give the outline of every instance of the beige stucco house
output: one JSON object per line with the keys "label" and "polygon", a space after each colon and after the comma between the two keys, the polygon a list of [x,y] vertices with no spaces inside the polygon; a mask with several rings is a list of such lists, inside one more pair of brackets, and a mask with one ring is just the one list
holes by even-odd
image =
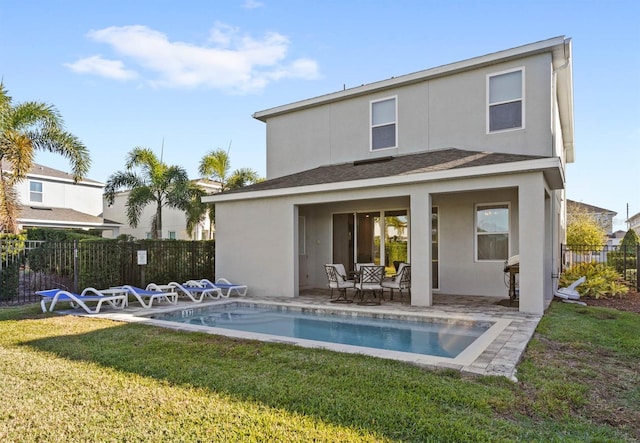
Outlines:
{"label": "beige stucco house", "polygon": [[[16,185],[16,190],[20,203],[20,210],[18,218],[19,229],[25,229],[34,227],[60,229],[94,229],[106,231],[117,230],[121,225],[103,217],[102,196],[105,184],[86,178],[77,182],[74,181],[73,176],[63,171],[34,163],[25,179]],[[7,173],[11,173],[11,166],[7,163],[3,168]]]}
{"label": "beige stucco house", "polygon": [[[139,224],[135,227],[129,224],[127,216],[127,202],[130,190],[125,190],[115,194],[113,205],[101,196],[101,202],[104,206],[104,216],[121,224],[119,231],[104,232],[103,237],[114,238],[120,235],[128,235],[138,239],[147,239],[152,238],[151,231],[151,222],[156,210],[155,204],[149,204],[142,211]],[[186,229],[186,216],[183,211],[165,206],[162,210],[162,232],[159,238],[166,239],[189,240],[211,240],[214,234],[208,215],[207,215],[196,225],[190,234]],[[195,179],[191,181],[210,194],[220,191],[220,183],[206,179]]]}
{"label": "beige stucco house", "polygon": [[[251,286],[254,295],[296,297],[301,289],[327,287],[324,263],[343,263],[350,269],[357,262],[375,262],[389,266],[393,249],[412,264],[412,306],[432,306],[434,291],[447,296],[470,295],[507,298],[503,269],[506,258],[520,254],[519,310],[541,315],[551,299],[560,267],[560,246],[565,234],[565,164],[574,160],[571,39],[558,37],[257,112],[253,117],[266,123],[267,147],[267,181],[236,191],[213,195],[202,200],[216,204],[216,274]],[[403,235],[382,235],[388,225],[398,226]]]}

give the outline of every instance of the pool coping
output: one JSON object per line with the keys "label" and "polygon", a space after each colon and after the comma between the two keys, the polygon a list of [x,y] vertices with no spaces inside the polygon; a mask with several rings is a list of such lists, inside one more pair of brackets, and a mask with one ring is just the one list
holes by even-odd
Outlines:
{"label": "pool coping", "polygon": [[[158,305],[148,309],[131,306],[124,310],[108,310],[91,316],[132,323],[146,324],[184,331],[201,332],[240,338],[287,344],[311,348],[327,349],[339,352],[356,353],[380,358],[397,360],[432,369],[450,369],[469,374],[503,376],[517,382],[516,366],[520,360],[542,316],[521,313],[511,310],[483,313],[473,309],[463,310],[418,307],[392,304],[372,307],[353,305],[340,305],[320,304],[314,299],[262,297],[247,296],[196,303],[180,301],[177,305]],[[150,318],[150,316],[183,309],[197,308],[234,302],[281,305],[299,309],[307,309],[311,308],[322,311],[339,312],[355,315],[361,313],[376,317],[439,319],[454,322],[489,322],[494,325],[455,358],[449,358],[316,341],[182,323]],[[70,312],[83,315],[74,310]]]}

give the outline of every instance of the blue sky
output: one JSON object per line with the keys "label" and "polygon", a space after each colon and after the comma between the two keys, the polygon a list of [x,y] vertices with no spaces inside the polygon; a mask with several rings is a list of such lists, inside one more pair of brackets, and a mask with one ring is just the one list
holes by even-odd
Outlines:
{"label": "blue sky", "polygon": [[[186,168],[195,179],[198,162],[210,149],[231,147],[232,168],[250,167],[265,176],[265,125],[251,117],[256,111],[541,40],[561,35],[573,38],[573,49],[576,162],[568,166],[568,198],[617,211],[616,228],[625,228],[626,204],[632,216],[640,210],[640,1],[449,1],[357,0],[287,1],[265,0],[135,0],[0,0],[0,75],[15,102],[38,100],[55,105],[65,118],[66,127],[89,147],[93,163],[88,177],[103,182],[114,172],[123,169],[126,155],[134,146],[147,146],[159,152],[164,142],[163,160]],[[64,159],[40,153],[35,161],[63,170],[70,170]]]}

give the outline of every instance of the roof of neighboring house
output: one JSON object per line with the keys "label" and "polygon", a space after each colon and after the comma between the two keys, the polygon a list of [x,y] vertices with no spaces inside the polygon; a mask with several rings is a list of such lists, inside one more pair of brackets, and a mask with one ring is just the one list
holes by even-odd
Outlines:
{"label": "roof of neighboring house", "polygon": [[626,220],[626,222],[633,222],[637,219],[638,220],[640,220],[640,212],[633,215]]}
{"label": "roof of neighboring house", "polygon": [[[33,163],[28,175],[31,176],[52,178],[64,181],[74,181],[74,176],[63,171],[59,170],[35,163]],[[2,160],[2,169],[6,172],[12,173],[12,166],[9,162]],[[83,183],[103,186],[103,183],[91,179],[85,178],[79,182]]]}
{"label": "roof of neighboring house", "polygon": [[43,222],[55,224],[74,225],[88,225],[92,226],[115,225],[121,226],[121,224],[110,220],[106,220],[101,217],[95,216],[77,211],[72,209],[64,208],[41,207],[33,206],[21,206],[18,220],[20,224],[28,224],[36,222],[42,223]]}
{"label": "roof of neighboring house", "polygon": [[567,206],[570,211],[573,207],[574,208],[585,211],[589,213],[608,214],[616,215],[617,212],[610,210],[591,205],[567,199]]}
{"label": "roof of neighboring house", "polygon": [[387,177],[456,169],[478,166],[484,166],[538,159],[545,157],[512,154],[472,151],[452,148],[448,149],[429,151],[421,153],[389,157],[382,157],[348,163],[323,166],[305,171],[268,180],[217,195],[254,191],[260,191],[358,180]]}

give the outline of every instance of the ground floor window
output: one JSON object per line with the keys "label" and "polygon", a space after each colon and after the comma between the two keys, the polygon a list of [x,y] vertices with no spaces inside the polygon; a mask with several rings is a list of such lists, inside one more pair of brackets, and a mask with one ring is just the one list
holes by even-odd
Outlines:
{"label": "ground floor window", "polygon": [[505,203],[503,204],[488,204],[476,205],[476,257],[478,261],[502,261],[507,259],[509,255],[509,205]]}

